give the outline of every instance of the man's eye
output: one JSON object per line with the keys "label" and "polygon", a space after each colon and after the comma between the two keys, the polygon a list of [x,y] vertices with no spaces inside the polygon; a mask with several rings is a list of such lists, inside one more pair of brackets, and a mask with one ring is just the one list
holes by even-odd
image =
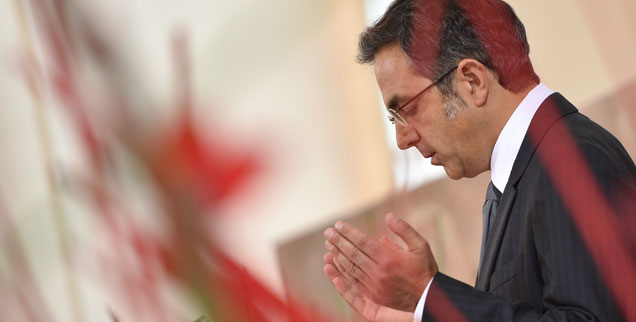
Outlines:
{"label": "man's eye", "polygon": [[411,106],[412,107],[404,107],[406,108],[402,109],[402,112],[404,116],[411,115],[413,114],[416,109]]}

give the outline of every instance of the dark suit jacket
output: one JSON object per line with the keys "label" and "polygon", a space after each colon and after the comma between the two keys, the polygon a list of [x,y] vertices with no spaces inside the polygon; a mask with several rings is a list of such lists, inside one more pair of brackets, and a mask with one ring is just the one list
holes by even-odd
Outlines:
{"label": "dark suit jacket", "polygon": [[[599,241],[598,231],[583,227],[592,219],[610,219],[619,224],[614,232],[628,252],[623,254],[634,265],[635,260],[636,168],[633,162],[618,140],[601,127],[583,115],[560,94],[554,93],[542,104],[534,116],[514,163],[510,177],[501,200],[490,236],[486,244],[484,259],[474,288],[440,273],[435,276],[425,303],[423,321],[459,321],[462,317],[469,321],[623,321],[619,300],[611,290],[599,265],[603,265],[589,248],[590,241]],[[609,206],[607,214],[590,214],[585,207],[595,207],[599,197]],[[596,200],[589,192],[598,191]]]}

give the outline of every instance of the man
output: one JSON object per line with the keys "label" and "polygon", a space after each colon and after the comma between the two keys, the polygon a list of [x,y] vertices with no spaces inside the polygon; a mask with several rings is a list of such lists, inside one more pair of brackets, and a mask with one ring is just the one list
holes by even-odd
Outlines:
{"label": "man", "polygon": [[347,303],[370,321],[414,321],[489,321],[619,321],[636,319],[636,243],[630,234],[636,222],[636,167],[620,143],[608,132],[581,114],[562,96],[540,82],[532,67],[524,27],[508,4],[498,0],[460,1],[422,0],[396,0],[388,9],[384,16],[361,35],[359,61],[373,64],[376,78],[389,114],[396,127],[398,145],[401,149],[416,148],[435,165],[441,165],[451,179],[470,178],[490,169],[492,182],[488,189],[483,211],[484,217],[482,252],[476,286],[471,287],[439,272],[427,241],[405,222],[390,214],[386,218],[388,227],[404,240],[409,249],[404,249],[384,237],[376,242],[348,224],[340,222],[325,232],[327,249],[325,271]]}

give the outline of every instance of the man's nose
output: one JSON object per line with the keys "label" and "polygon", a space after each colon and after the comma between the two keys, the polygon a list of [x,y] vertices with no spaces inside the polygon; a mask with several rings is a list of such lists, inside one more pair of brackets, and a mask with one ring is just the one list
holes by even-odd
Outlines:
{"label": "man's nose", "polygon": [[396,130],[396,139],[399,149],[405,150],[415,145],[420,139],[419,134],[411,126],[407,125],[405,126],[397,123]]}

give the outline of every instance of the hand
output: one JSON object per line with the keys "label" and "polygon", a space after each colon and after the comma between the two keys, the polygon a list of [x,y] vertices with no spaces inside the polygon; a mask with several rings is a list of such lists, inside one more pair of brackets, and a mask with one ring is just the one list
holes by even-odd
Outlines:
{"label": "hand", "polygon": [[324,270],[340,294],[348,304],[368,321],[373,322],[413,322],[413,313],[401,311],[379,305],[368,298],[358,289],[354,283],[351,283],[349,279],[344,278],[335,266],[333,254],[327,253],[324,258],[326,263]]}
{"label": "hand", "polygon": [[437,272],[438,268],[427,241],[420,235],[407,223],[389,213],[386,217],[386,222],[390,230],[399,236],[406,244],[408,248],[404,249],[396,244],[386,237],[382,237],[378,243],[349,224],[341,222],[336,223],[335,229],[329,228],[324,232],[327,238],[326,245],[333,257],[333,267],[337,269],[343,279],[344,285],[348,284],[374,303],[402,311],[414,312],[417,304],[428,283]]}

